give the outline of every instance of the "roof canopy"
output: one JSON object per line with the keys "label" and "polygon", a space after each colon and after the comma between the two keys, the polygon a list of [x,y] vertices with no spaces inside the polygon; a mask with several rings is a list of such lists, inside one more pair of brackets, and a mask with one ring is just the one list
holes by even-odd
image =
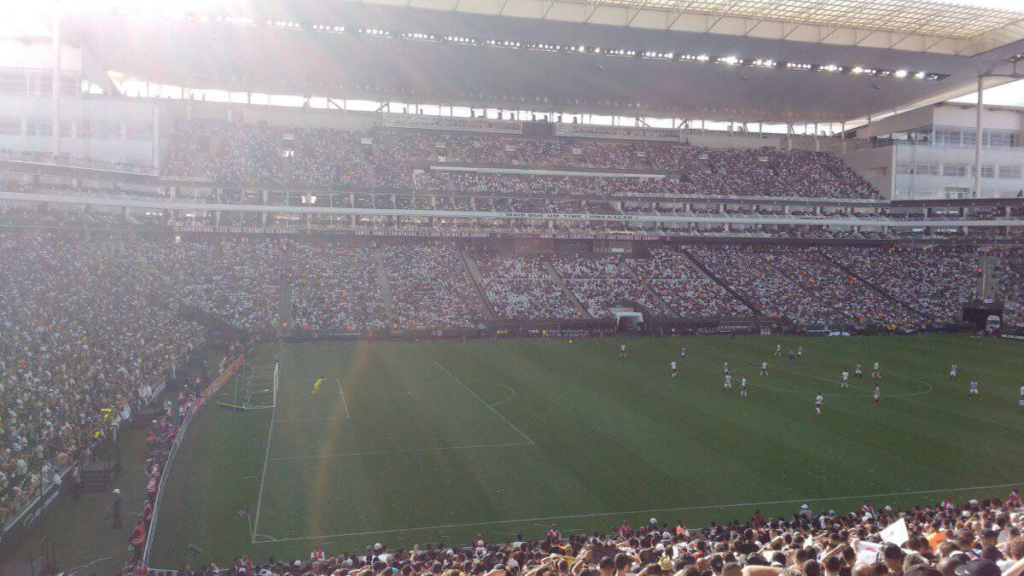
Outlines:
{"label": "roof canopy", "polygon": [[[604,0],[586,3],[563,0],[410,0],[399,7],[377,2],[278,0],[274,2],[235,2],[231,11],[157,18],[127,13],[65,13],[65,35],[85,45],[106,68],[141,79],[196,88],[520,109],[752,121],[833,122],[851,120],[960,96],[976,90],[979,75],[1013,70],[1007,61],[1024,51],[1019,14],[910,0]],[[988,86],[1010,81],[1008,76],[991,77]],[[983,45],[988,50],[968,56]]]}

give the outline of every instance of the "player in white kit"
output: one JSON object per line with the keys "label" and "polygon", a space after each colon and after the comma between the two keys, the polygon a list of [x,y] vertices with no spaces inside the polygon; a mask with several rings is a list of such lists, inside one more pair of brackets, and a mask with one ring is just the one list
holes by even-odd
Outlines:
{"label": "player in white kit", "polygon": [[863,378],[863,372],[862,367],[860,363],[855,364],[854,374],[854,378]]}
{"label": "player in white kit", "polygon": [[822,410],[824,402],[823,396],[819,393],[818,393],[815,400],[815,410],[817,415],[819,416],[822,414]]}
{"label": "player in white kit", "polygon": [[686,357],[686,348],[684,347],[682,347],[680,353],[680,358],[685,359]]}
{"label": "player in white kit", "polygon": [[881,378],[881,376],[879,362],[875,361],[873,365],[873,370],[871,376],[873,378]]}
{"label": "player in white kit", "polygon": [[949,379],[954,381],[957,380],[957,374],[958,368],[957,364],[953,363],[950,369],[949,375]]}
{"label": "player in white kit", "polygon": [[847,371],[843,371],[841,375],[841,382],[840,387],[843,388],[848,388],[849,386],[849,372]]}
{"label": "player in white kit", "polygon": [[777,344],[774,350],[773,356],[781,356],[781,344]]}
{"label": "player in white kit", "polygon": [[726,360],[723,364],[723,368],[722,371],[723,375],[725,375],[729,374],[729,364]]}
{"label": "player in white kit", "polygon": [[[748,394],[748,388],[746,378],[741,378],[740,391],[740,397],[745,398]],[[1021,396],[1024,397],[1024,395]]]}
{"label": "player in white kit", "polygon": [[1020,388],[1020,392],[1019,407],[1024,407],[1024,386],[1023,384]]}
{"label": "player in white kit", "polygon": [[803,357],[802,356],[803,350],[802,346],[801,346],[797,348],[797,352],[796,355],[798,359]]}
{"label": "player in white kit", "polygon": [[877,407],[880,405],[880,397],[881,393],[880,390],[880,386],[876,383],[874,390],[873,396],[874,400],[874,406]]}
{"label": "player in white kit", "polygon": [[725,376],[724,383],[723,392],[733,391],[732,379],[732,375],[727,373]]}
{"label": "player in white kit", "polygon": [[973,400],[976,399],[980,399],[980,392],[979,385],[977,381],[972,381],[970,384],[969,395],[969,399]]}
{"label": "player in white kit", "polygon": [[620,350],[619,357],[624,359],[627,355],[626,352],[626,344],[621,344],[620,346]]}
{"label": "player in white kit", "polygon": [[671,378],[676,378],[678,375],[678,371],[677,362],[673,360],[670,364],[671,374]]}
{"label": "player in white kit", "polygon": [[762,376],[767,376],[768,374],[768,365],[767,361],[762,361],[761,365],[760,374]]}

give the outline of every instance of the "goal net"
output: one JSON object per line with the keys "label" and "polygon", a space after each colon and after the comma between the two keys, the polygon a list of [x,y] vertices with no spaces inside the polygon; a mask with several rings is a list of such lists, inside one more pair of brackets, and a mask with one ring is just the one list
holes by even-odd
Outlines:
{"label": "goal net", "polygon": [[236,403],[245,409],[263,409],[276,407],[277,396],[280,380],[280,367],[279,362],[271,365],[245,365],[237,376],[236,385]]}

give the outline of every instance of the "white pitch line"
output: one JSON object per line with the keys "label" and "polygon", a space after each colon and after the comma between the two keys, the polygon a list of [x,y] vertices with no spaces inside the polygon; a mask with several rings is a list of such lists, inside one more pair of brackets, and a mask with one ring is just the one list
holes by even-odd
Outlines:
{"label": "white pitch line", "polygon": [[[272,438],[273,429],[275,420],[277,401],[271,409],[271,421],[268,430],[264,459],[259,490],[256,510],[254,519],[252,543],[255,544],[255,538],[258,533],[258,528],[261,510],[262,499],[265,485],[266,474],[269,460],[269,454]],[[283,357],[283,350],[279,350],[279,355]]]}
{"label": "white pitch line", "polygon": [[348,419],[348,416],[336,416],[334,417],[328,417],[306,418],[299,418],[281,419],[275,420],[275,422],[282,423],[306,422],[317,421],[343,420]]}
{"label": "white pitch line", "polygon": [[605,512],[529,518],[427,526],[311,536],[278,539],[277,542],[298,541],[331,538],[335,538],[418,531],[507,524],[520,524],[558,520],[585,518],[595,518],[611,516],[623,516],[654,513],[720,509],[725,508],[756,507],[775,505],[848,500],[880,499],[894,497],[994,489],[1020,486],[1022,482],[1004,484],[898,492],[841,496],[820,497],[771,501],[734,503],[726,504],[646,509],[613,512]]}
{"label": "white pitch line", "polygon": [[345,418],[350,420],[351,416],[345,395],[343,389],[342,391],[340,380],[339,381],[339,392],[341,396],[345,410]]}
{"label": "white pitch line", "polygon": [[532,444],[536,443],[521,430],[511,422],[491,405],[484,400],[475,392],[467,386],[457,377],[435,360],[431,359],[432,362],[476,398],[484,405],[518,433],[525,439]]}
{"label": "white pitch line", "polygon": [[503,386],[508,389],[512,392],[510,396],[496,403],[491,405],[492,408],[499,406],[515,398],[516,394],[516,390],[513,389],[507,386]]}
{"label": "white pitch line", "polygon": [[323,455],[282,457],[270,459],[272,461],[295,460],[351,457],[377,455],[400,454],[407,454],[461,450],[513,447],[518,446],[530,446],[535,445],[531,442],[518,442],[514,443],[487,444],[416,449],[390,450],[329,454]]}

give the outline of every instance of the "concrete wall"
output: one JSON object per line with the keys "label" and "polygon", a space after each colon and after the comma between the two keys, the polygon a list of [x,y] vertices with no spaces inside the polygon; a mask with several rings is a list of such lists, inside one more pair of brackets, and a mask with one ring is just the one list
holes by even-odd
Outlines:
{"label": "concrete wall", "polygon": [[[64,97],[61,102],[61,121],[64,128],[61,143],[62,152],[74,156],[92,159],[148,164],[153,162],[154,122],[154,105],[149,102],[106,98]],[[51,124],[51,101],[49,97],[0,94],[0,118],[5,122],[21,122],[20,134],[0,134],[0,148],[36,152],[50,152],[52,143],[50,135],[35,136],[29,128],[34,123]],[[83,131],[86,124],[111,127],[111,133],[103,137],[86,138]]]}
{"label": "concrete wall", "polygon": [[895,147],[888,147],[866,148],[850,151],[840,156],[844,162],[859,175],[875,187],[883,198],[892,199],[898,199],[893,197],[894,186],[895,152]]}

